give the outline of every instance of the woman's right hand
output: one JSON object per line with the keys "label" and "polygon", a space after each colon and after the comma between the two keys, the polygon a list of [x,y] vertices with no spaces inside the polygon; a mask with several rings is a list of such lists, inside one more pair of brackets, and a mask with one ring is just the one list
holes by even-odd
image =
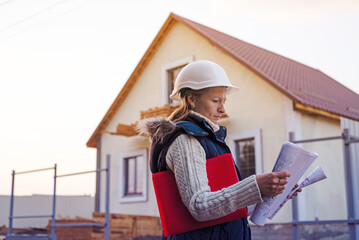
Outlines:
{"label": "woman's right hand", "polygon": [[285,184],[289,183],[288,182],[287,177],[290,177],[290,173],[287,171],[282,171],[280,172],[274,172],[262,174],[257,175],[256,178],[260,191],[262,195],[273,196],[282,193],[285,188]]}

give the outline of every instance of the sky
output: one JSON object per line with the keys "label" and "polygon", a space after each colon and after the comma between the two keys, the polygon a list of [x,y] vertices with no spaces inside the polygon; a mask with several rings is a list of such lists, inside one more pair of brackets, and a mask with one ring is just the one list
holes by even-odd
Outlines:
{"label": "sky", "polygon": [[[57,164],[57,174],[63,174],[94,170],[96,165],[96,149],[86,147],[87,142],[165,21],[171,12],[231,35],[240,39],[320,70],[353,91],[359,94],[359,1],[349,0],[329,0],[325,1],[313,0],[254,0],[250,1],[238,0],[177,1],[167,0],[147,1],[93,0],[0,0],[0,191],[0,195],[9,195],[11,191],[11,171],[21,172],[35,169],[52,168]],[[15,195],[43,194],[53,194],[53,169],[29,174],[16,175]],[[57,184],[57,193],[61,195],[95,195],[95,173],[73,177],[59,178]]]}

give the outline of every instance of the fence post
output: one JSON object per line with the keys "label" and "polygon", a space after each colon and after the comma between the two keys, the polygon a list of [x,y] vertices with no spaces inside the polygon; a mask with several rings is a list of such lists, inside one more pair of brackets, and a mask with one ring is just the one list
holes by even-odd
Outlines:
{"label": "fence post", "polygon": [[[347,206],[348,221],[355,219],[354,214],[354,202],[352,180],[352,171],[351,160],[350,149],[350,145],[351,144],[346,141],[350,141],[350,137],[349,130],[347,128],[343,130],[344,154],[344,167],[346,184]],[[349,231],[349,236],[351,240],[355,240],[356,238],[356,227],[354,223],[349,221],[348,225]]]}
{"label": "fence post", "polygon": [[51,240],[56,240],[55,230],[56,218],[56,189],[57,171],[57,164],[55,164],[54,169],[54,180],[53,197],[53,205],[52,216],[51,233]]}
{"label": "fence post", "polygon": [[[297,222],[299,220],[298,211],[298,203],[297,198],[294,197],[292,200],[292,239],[295,240],[299,239],[298,231],[298,227]],[[290,142],[294,142],[295,140],[295,133],[293,132],[289,132],[289,140]]]}
{"label": "fence post", "polygon": [[11,192],[10,205],[10,209],[9,224],[8,235],[12,235],[13,225],[13,214],[14,198],[14,188],[15,174],[15,170],[13,170],[12,175],[12,183]]}
{"label": "fence post", "polygon": [[109,209],[110,201],[110,156],[109,153],[106,157],[106,194],[105,219],[105,240],[109,240],[110,238],[110,213]]}

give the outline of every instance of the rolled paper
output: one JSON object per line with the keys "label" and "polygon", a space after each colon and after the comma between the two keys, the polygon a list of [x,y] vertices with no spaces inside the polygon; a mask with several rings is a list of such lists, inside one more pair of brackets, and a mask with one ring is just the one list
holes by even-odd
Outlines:
{"label": "rolled paper", "polygon": [[252,214],[251,215],[250,220],[255,224],[262,226],[265,224],[266,220],[278,207],[283,201],[290,192],[295,186],[308,168],[314,161],[319,155],[313,152],[309,152],[305,150],[300,146],[290,142],[284,142],[278,156],[274,166],[272,172],[287,171],[291,173],[291,177],[288,178],[288,182],[286,185],[286,189],[281,193],[272,197],[268,196],[263,198],[263,202],[257,204]]}
{"label": "rolled paper", "polygon": [[284,205],[294,194],[298,189],[303,188],[317,182],[327,178],[323,170],[320,166],[317,166],[308,176],[308,177],[303,180],[299,185],[298,187],[294,189],[289,193],[285,199],[278,207],[273,213],[272,215],[267,218],[272,219],[276,214]]}

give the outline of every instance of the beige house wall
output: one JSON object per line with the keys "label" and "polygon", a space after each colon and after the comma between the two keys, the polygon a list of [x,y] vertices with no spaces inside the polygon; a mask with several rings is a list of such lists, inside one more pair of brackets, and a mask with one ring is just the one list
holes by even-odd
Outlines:
{"label": "beige house wall", "polygon": [[[239,87],[239,91],[228,97],[226,108],[229,118],[221,120],[220,124],[227,126],[229,134],[245,131],[261,131],[262,168],[265,173],[271,171],[282,143],[288,139],[288,132],[294,130],[300,135],[306,136],[314,133],[309,129],[315,126],[315,131],[317,135],[324,134],[329,128],[333,133],[338,126],[332,122],[319,119],[313,120],[309,117],[303,117],[298,113],[293,111],[292,101],[237,61],[212,44],[201,36],[180,23],[176,23],[165,38],[138,79],[131,91],[114,116],[106,129],[108,131],[115,132],[118,123],[129,124],[134,123],[140,119],[140,111],[148,110],[149,108],[160,107],[162,102],[162,66],[184,58],[193,57],[194,60],[205,59],[215,61],[225,69],[232,83]],[[107,154],[111,154],[111,199],[110,210],[114,213],[149,215],[158,215],[156,203],[151,181],[151,175],[148,171],[148,201],[136,203],[119,203],[119,160],[121,152],[144,148],[149,148],[149,142],[141,137],[126,137],[103,134],[102,139],[101,155],[103,168]],[[275,218],[274,222],[287,222],[291,220],[290,203]],[[105,210],[105,188],[103,175],[101,182],[101,211]],[[303,134],[301,126],[303,120]]]}
{"label": "beige house wall", "polygon": [[[321,220],[347,219],[346,192],[344,173],[344,163],[343,140],[333,140],[329,141],[325,141],[301,144],[304,148],[318,153],[319,157],[307,172],[308,173],[317,166],[322,166],[328,178],[319,184],[315,184],[303,190],[303,194],[299,200],[299,216],[301,220],[314,220],[317,218]],[[317,116],[302,114],[302,135],[303,139],[317,138],[337,136],[341,135],[340,121]]]}

